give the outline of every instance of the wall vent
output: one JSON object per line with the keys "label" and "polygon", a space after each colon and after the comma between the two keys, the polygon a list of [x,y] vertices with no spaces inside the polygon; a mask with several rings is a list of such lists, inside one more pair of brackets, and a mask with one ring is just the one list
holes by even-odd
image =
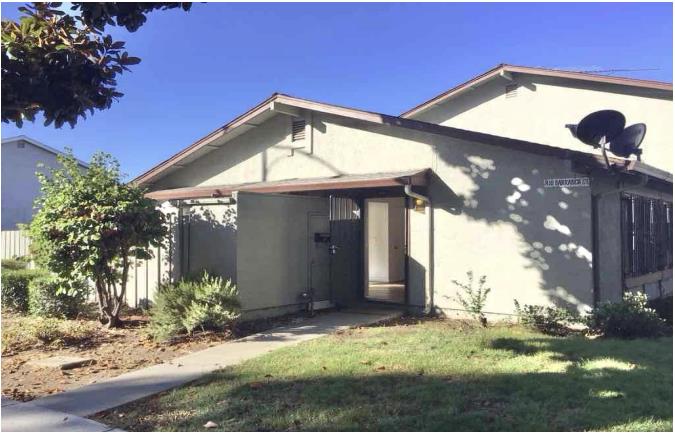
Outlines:
{"label": "wall vent", "polygon": [[292,126],[291,137],[293,142],[298,141],[304,140],[306,135],[306,121],[303,119],[292,119]]}
{"label": "wall vent", "polygon": [[518,93],[518,89],[519,85],[517,84],[507,84],[505,88],[505,94],[506,98],[513,98],[517,97]]}

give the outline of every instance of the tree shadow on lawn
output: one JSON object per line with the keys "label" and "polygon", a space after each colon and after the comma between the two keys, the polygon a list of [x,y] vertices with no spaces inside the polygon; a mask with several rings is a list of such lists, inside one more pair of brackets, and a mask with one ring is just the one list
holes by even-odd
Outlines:
{"label": "tree shadow on lawn", "polygon": [[[601,430],[615,428],[641,429],[672,428],[672,341],[668,339],[646,341],[640,340],[634,345],[619,341],[591,341],[580,338],[553,339],[549,338],[513,339],[499,338],[485,344],[487,349],[512,351],[517,355],[510,359],[517,364],[519,357],[528,357],[544,351],[554,353],[557,369],[523,373],[495,373],[465,372],[454,375],[428,374],[401,370],[395,366],[379,367],[373,364],[371,372],[353,376],[335,375],[323,369],[296,379],[291,378],[259,377],[251,373],[237,374],[232,370],[225,370],[151,403],[158,412],[167,414],[193,407],[187,415],[178,417],[169,424],[159,425],[150,418],[130,427],[137,429],[201,430],[204,422],[215,421],[219,430],[275,430],[342,431],[365,430],[484,431]],[[476,362],[489,362],[476,353]]]}

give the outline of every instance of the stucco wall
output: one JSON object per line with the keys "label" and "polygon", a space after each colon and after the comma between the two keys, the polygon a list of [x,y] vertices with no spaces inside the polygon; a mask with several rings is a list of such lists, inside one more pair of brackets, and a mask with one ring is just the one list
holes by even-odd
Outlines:
{"label": "stucco wall", "polygon": [[591,112],[604,109],[616,109],[626,116],[627,124],[642,123],[647,124],[647,134],[642,146],[644,150],[643,161],[662,169],[672,172],[673,113],[672,98],[657,97],[654,91],[602,84],[585,84],[578,81],[562,80],[518,74],[514,74],[514,82],[518,84],[517,96],[508,98],[504,95],[506,86],[513,83],[502,78],[490,81],[450,100],[412,117],[418,120],[546,144],[575,150],[590,151],[590,147],[574,139],[564,124],[575,124]]}
{"label": "stucco wall", "polygon": [[[452,280],[464,280],[466,272],[472,270],[477,276],[485,274],[493,290],[488,302],[487,311],[511,315],[515,298],[522,303],[568,305],[582,310],[592,303],[590,188],[557,189],[544,187],[544,179],[580,176],[573,172],[568,161],[440,136],[391,127],[386,128],[315,114],[313,144],[290,155],[287,146],[290,141],[284,134],[290,122],[290,117],[278,116],[156,184],[155,188],[220,184],[431,168],[434,172],[429,190],[433,205],[433,221],[429,219],[429,207],[423,212],[410,211],[409,301],[412,305],[423,306],[433,298],[434,305],[449,312],[459,307],[456,301],[457,289]],[[267,254],[282,247],[263,248],[263,240],[254,238],[251,243],[237,242],[238,278],[242,267],[242,248],[248,248],[246,263],[267,278],[277,278],[278,272],[260,265],[268,262]],[[278,288],[268,287],[265,296],[250,300],[256,308],[268,305],[262,299],[275,303],[291,300],[267,298]],[[252,232],[260,222],[255,219],[239,218],[239,233],[245,223]],[[433,245],[429,244],[429,223],[434,227]],[[434,267],[429,266],[430,249],[434,251]],[[280,219],[280,224],[291,224],[288,217]],[[433,278],[434,294],[427,292]]]}
{"label": "stucco wall", "polygon": [[475,277],[486,275],[491,291],[485,311],[496,313],[513,313],[514,298],[522,304],[551,304],[572,307],[582,310],[592,304],[592,249],[590,203],[590,188],[544,188],[544,179],[577,177],[566,161],[474,143],[454,141],[438,144],[431,193],[434,209],[435,242],[434,246],[435,268],[434,273],[435,305],[442,309],[461,308],[456,298],[457,286],[452,281],[466,282],[466,271],[473,271]]}
{"label": "stucco wall", "polygon": [[[240,192],[237,197],[238,231],[237,253],[237,282],[243,310],[255,310],[293,306],[301,302],[299,295],[308,289],[309,275],[309,253],[308,249],[310,238],[308,219],[310,214],[324,215],[327,224],[328,218],[328,199],[320,198],[284,195],[258,194]],[[328,293],[317,293],[315,301],[326,301]]]}
{"label": "stucco wall", "polygon": [[40,194],[40,184],[35,174],[38,169],[37,165],[44,162],[45,168],[39,171],[46,171],[46,167],[57,167],[58,163],[54,154],[27,143],[23,147],[19,147],[18,142],[4,142],[2,146],[2,156],[1,171],[2,191],[1,204],[2,210],[1,225],[3,230],[15,230],[18,223],[28,223],[32,220],[34,199]]}
{"label": "stucco wall", "polygon": [[235,203],[224,200],[203,200],[201,205],[183,206],[183,227],[181,247],[182,251],[182,273],[194,273],[206,270],[214,274],[236,281],[237,208]]}

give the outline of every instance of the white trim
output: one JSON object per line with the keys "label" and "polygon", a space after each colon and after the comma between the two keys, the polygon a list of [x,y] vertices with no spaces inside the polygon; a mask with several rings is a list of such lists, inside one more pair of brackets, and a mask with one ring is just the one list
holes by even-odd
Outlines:
{"label": "white trim", "polygon": [[[59,150],[38,141],[25,135],[21,135],[17,136],[2,139],[2,144],[19,142],[20,141],[24,141],[55,155],[65,156],[67,154],[64,152]],[[83,161],[77,158],[75,158],[79,165],[85,168],[89,168],[89,165]]]}

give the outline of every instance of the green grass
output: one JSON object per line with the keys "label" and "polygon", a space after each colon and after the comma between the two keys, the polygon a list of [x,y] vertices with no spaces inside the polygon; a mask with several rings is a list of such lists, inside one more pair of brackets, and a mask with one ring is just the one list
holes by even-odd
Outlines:
{"label": "green grass", "polygon": [[217,423],[217,430],[448,430],[452,431],[469,430],[608,430],[633,431],[672,430],[672,339],[636,340],[590,340],[579,337],[554,338],[518,327],[499,326],[483,329],[450,322],[429,321],[416,325],[367,328],[350,331],[280,350],[217,373],[184,387],[118,409],[101,417],[103,421],[129,430],[206,430],[203,426],[208,420]]}

